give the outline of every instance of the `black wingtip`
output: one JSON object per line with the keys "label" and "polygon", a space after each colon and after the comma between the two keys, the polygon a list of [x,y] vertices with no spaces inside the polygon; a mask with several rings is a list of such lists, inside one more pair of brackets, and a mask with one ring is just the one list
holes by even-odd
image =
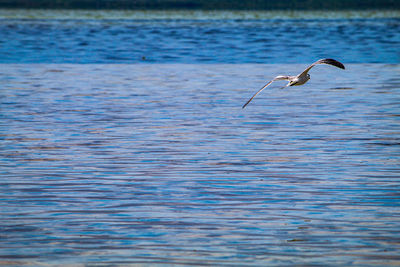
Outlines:
{"label": "black wingtip", "polygon": [[323,59],[319,61],[322,63],[332,65],[342,69],[345,69],[345,66],[340,62],[334,59],[327,58],[329,59]]}
{"label": "black wingtip", "polygon": [[247,101],[242,107],[243,110],[253,99],[258,93],[258,91],[254,96]]}

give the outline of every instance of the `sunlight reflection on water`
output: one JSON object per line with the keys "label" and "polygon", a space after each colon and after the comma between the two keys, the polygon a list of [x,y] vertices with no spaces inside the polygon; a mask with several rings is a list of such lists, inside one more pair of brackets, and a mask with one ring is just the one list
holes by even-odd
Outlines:
{"label": "sunlight reflection on water", "polygon": [[0,73],[1,93],[1,195],[1,256],[4,261],[35,265],[43,263],[72,264],[138,264],[143,263],[217,265],[323,264],[330,261],[338,265],[356,265],[399,264],[399,172],[400,94],[399,65],[383,64],[346,64],[346,71],[326,66],[312,69],[310,82],[303,86],[280,91],[278,84],[263,92],[243,111],[240,106],[269,78],[282,73],[293,74],[303,69],[304,65],[215,64],[211,65],[157,64],[146,65],[107,64],[2,64]]}

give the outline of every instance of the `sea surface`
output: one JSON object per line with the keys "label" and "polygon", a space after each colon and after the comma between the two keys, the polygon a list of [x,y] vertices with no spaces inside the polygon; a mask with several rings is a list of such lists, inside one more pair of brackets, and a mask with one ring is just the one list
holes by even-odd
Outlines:
{"label": "sea surface", "polygon": [[[189,12],[0,10],[0,266],[7,266],[375,266],[400,265],[400,20],[395,11],[339,12]],[[315,66],[310,72],[311,80],[303,86],[280,89],[285,83],[278,80],[261,93],[243,110],[242,105],[263,85],[278,74],[298,74],[309,64],[322,57],[332,57],[344,63],[346,70],[324,65]]]}
{"label": "sea surface", "polygon": [[349,63],[400,63],[400,11],[328,12],[178,12],[100,11],[96,12],[82,11],[48,11],[0,10],[0,63],[182,63],[200,64],[205,63],[260,63],[264,64],[289,63],[309,63],[323,57],[334,57]]}

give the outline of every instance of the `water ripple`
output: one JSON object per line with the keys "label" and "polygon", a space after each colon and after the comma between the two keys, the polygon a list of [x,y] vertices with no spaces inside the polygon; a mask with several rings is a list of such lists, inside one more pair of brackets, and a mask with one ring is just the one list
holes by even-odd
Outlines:
{"label": "water ripple", "polygon": [[49,18],[45,19],[31,18],[0,18],[0,63],[183,63],[308,63],[320,58],[330,57],[344,59],[349,63],[399,63],[398,47],[400,43],[399,24],[398,16],[375,19],[350,17],[324,19],[311,17],[307,18],[273,18],[267,16],[266,18],[244,19],[204,19],[186,18],[144,19],[139,17],[104,19],[85,18],[81,19],[71,18],[61,19]]}
{"label": "water ripple", "polygon": [[1,181],[0,265],[78,264],[99,265],[175,264],[208,266],[223,265],[257,266],[262,265],[320,265],[329,262],[339,265],[371,266],[385,264],[399,264],[399,155],[399,64],[346,64],[346,72],[325,66],[312,69],[312,81],[301,87],[279,90],[273,86],[258,97],[243,111],[241,106],[253,92],[269,78],[281,73],[296,73],[305,65],[218,64],[214,65],[148,64],[129,65],[119,64],[3,64],[0,73],[2,88],[0,95]]}

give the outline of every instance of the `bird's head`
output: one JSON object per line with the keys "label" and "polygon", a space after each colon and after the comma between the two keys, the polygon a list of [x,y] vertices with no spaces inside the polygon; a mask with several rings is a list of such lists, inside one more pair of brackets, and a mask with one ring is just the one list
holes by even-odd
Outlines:
{"label": "bird's head", "polygon": [[310,78],[310,74],[307,73],[307,80],[311,79]]}

